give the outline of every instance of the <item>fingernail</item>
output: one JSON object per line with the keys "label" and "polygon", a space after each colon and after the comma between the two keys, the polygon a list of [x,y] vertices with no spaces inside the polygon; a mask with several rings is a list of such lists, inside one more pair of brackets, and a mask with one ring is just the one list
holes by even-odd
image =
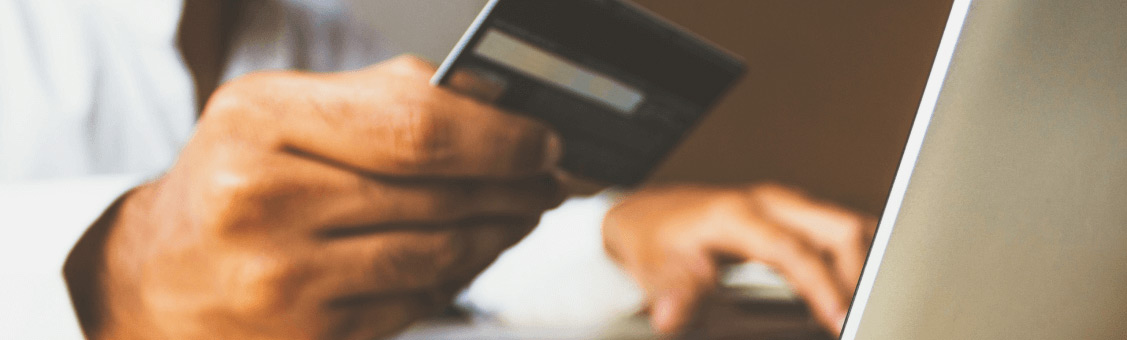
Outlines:
{"label": "fingernail", "polygon": [[836,318],[835,319],[835,324],[837,325],[837,329],[839,333],[840,333],[844,326],[845,321],[847,316],[847,313],[842,313]]}
{"label": "fingernail", "polygon": [[546,138],[545,145],[543,169],[550,170],[557,167],[563,155],[563,145],[562,140],[558,134],[550,131]]}
{"label": "fingernail", "polygon": [[662,333],[666,333],[671,331],[674,315],[674,299],[670,296],[665,296],[658,299],[653,305],[651,313],[652,322],[655,329]]}

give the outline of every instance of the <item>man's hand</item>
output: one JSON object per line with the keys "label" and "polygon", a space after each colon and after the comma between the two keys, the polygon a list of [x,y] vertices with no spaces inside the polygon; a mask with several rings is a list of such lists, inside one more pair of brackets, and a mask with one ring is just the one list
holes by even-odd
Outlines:
{"label": "man's hand", "polygon": [[700,299],[717,285],[719,263],[737,261],[759,261],[770,265],[785,277],[810,306],[817,320],[830,332],[839,332],[876,226],[876,219],[809,198],[795,190],[775,185],[759,185],[745,188],[676,187],[644,190],[631,195],[609,212],[604,223],[604,243],[610,255],[623,265],[646,291],[651,303],[652,322],[657,330],[667,333],[679,331],[691,317]]}
{"label": "man's hand", "polygon": [[68,263],[68,277],[76,301],[93,301],[84,321],[88,337],[111,339],[370,339],[390,334],[446,305],[460,288],[536,225],[542,212],[559,204],[562,198],[551,174],[560,155],[558,137],[541,124],[429,85],[426,80],[435,70],[425,62],[405,56],[358,72],[322,75],[283,72],[249,75],[222,86],[209,102],[194,135],[169,173],[125,196],[112,220],[104,223],[104,242],[94,247],[77,247],[70,260],[90,256],[100,260],[86,292]]}

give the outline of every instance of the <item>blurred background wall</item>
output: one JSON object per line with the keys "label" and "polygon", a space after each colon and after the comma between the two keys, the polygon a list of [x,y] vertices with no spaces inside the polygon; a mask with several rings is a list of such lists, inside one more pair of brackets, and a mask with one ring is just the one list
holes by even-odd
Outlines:
{"label": "blurred background wall", "polygon": [[[750,69],[746,77],[660,168],[650,182],[659,183],[690,181],[721,184],[755,181],[776,181],[805,188],[813,194],[873,213],[881,212],[952,1],[871,1],[716,0],[696,1],[674,0],[637,0],[636,2],[746,58]],[[486,0],[350,0],[361,18],[399,46],[437,62],[442,60]]]}
{"label": "blurred background wall", "polygon": [[355,10],[356,17],[378,30],[380,33],[406,51],[422,56],[436,63],[440,63],[471,23],[477,14],[488,1],[484,0],[346,0]]}

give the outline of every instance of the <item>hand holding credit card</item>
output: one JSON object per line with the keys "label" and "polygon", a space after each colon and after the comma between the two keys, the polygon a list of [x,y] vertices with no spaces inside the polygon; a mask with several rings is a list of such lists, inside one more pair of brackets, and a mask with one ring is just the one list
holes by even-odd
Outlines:
{"label": "hand holding credit card", "polygon": [[[624,0],[491,0],[436,73],[431,82],[475,97],[511,111],[531,116],[546,122],[558,131],[564,139],[564,155],[560,166],[574,176],[614,185],[633,186],[642,181],[719,99],[744,74],[744,64],[740,59]],[[473,77],[453,77],[457,73],[467,73]]]}

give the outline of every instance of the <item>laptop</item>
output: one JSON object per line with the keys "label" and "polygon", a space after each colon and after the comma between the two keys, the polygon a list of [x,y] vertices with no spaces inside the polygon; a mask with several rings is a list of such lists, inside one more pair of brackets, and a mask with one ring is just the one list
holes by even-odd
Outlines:
{"label": "laptop", "polygon": [[[1127,1],[1095,0],[1080,5],[1072,2],[997,0],[955,0],[888,200],[840,339],[1122,339],[1127,329]],[[806,339],[822,337],[798,304],[775,303],[779,298],[758,296],[754,303],[740,302],[701,316],[733,330],[720,336],[692,331],[683,338],[719,338]],[[654,337],[642,317],[608,329],[533,330],[459,322],[429,322],[403,335],[399,339],[649,339]],[[741,313],[755,318],[731,317]]]}
{"label": "laptop", "polygon": [[910,137],[842,335],[842,339],[1123,339],[1127,331],[1127,2],[1112,0],[1077,2],[998,0],[982,1],[956,0],[951,12]]}

